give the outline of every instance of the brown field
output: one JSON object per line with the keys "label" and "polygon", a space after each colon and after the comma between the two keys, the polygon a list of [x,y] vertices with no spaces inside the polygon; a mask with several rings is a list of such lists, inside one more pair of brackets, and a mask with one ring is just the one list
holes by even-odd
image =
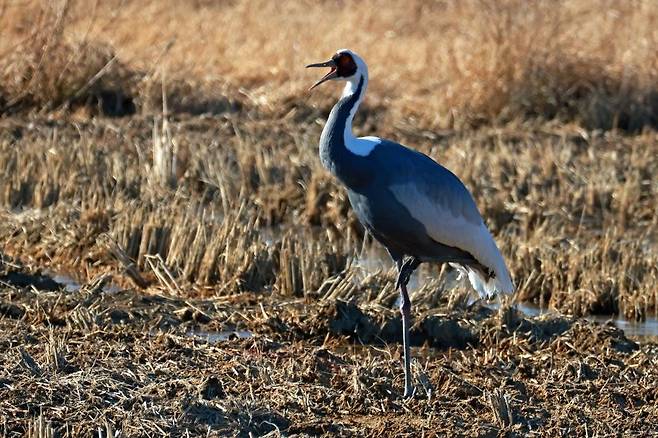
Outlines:
{"label": "brown field", "polygon": [[[170,436],[353,435],[572,436],[650,435],[657,432],[656,381],[658,350],[647,338],[630,340],[616,327],[588,322],[582,316],[617,315],[640,322],[658,315],[658,4],[652,1],[361,1],[166,1],[49,2],[0,0],[0,346],[0,434],[8,436]],[[335,84],[307,93],[317,75],[302,66],[326,58],[339,47],[353,48],[369,62],[372,87],[355,123],[356,132],[390,138],[423,151],[456,173],[472,192],[501,249],[518,287],[514,298],[497,310],[469,301],[467,288],[446,268],[424,265],[414,292],[417,398],[403,402],[394,270],[354,219],[344,192],[318,162],[317,143],[324,120],[339,91]],[[526,302],[555,312],[551,315],[525,317],[509,305]],[[207,339],[206,333],[249,330],[248,339]],[[67,289],[51,280],[64,273],[83,286]]]}

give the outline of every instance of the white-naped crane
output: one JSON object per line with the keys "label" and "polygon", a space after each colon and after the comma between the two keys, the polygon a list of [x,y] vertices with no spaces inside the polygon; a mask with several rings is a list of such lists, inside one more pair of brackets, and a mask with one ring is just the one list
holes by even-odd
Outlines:
{"label": "white-naped crane", "polygon": [[331,70],[310,89],[330,80],[346,82],[341,98],[333,107],[320,137],[319,150],[321,162],[346,188],[350,202],[358,218],[368,232],[387,249],[398,269],[396,286],[399,290],[403,330],[405,397],[413,396],[410,361],[410,299],[406,287],[412,273],[423,262],[448,263],[466,276],[475,290],[483,297],[490,297],[497,293],[512,294],[514,287],[504,260],[492,236],[488,230],[469,191],[455,175],[426,155],[389,140],[371,136],[356,138],[352,132],[352,120],[365,94],[368,82],[368,68],[363,59],[349,49],[338,50],[327,62],[311,64],[306,67],[327,67]]}

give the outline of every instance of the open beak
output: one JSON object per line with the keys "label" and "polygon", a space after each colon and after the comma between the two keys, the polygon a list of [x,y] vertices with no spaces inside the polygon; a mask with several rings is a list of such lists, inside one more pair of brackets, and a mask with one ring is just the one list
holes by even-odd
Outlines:
{"label": "open beak", "polygon": [[333,79],[337,77],[337,68],[334,60],[329,60],[329,61],[307,65],[306,68],[319,67],[330,67],[331,69],[327,74],[310,88],[309,91],[326,81]]}

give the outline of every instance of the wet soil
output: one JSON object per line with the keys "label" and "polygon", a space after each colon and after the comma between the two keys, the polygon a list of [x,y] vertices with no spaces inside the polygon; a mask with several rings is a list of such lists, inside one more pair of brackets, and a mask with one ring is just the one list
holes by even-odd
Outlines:
{"label": "wet soil", "polygon": [[58,284],[44,274],[7,268],[0,279],[0,413],[0,433],[4,436],[54,436],[118,436],[227,436],[315,436],[319,435],[410,436],[583,436],[650,435],[657,432],[658,345],[628,339],[617,327],[578,319],[545,315],[529,317],[509,305],[494,311],[478,302],[457,312],[440,309],[415,314],[413,333],[416,397],[403,400],[399,316],[393,310],[341,301],[289,299],[271,294],[240,294],[219,299],[195,300],[166,295],[108,288],[104,277],[77,288]]}

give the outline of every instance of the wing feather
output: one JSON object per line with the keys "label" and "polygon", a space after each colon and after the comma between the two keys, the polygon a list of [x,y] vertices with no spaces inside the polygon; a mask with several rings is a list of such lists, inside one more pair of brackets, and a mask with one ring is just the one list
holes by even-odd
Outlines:
{"label": "wing feather", "polygon": [[458,248],[471,254],[479,263],[493,271],[495,275],[492,279],[469,267],[462,267],[474,288],[482,295],[490,296],[497,292],[512,293],[514,288],[503,258],[491,234],[485,224],[470,193],[459,179],[450,171],[423,154],[404,148],[414,154],[405,154],[406,159],[400,160],[400,170],[395,172],[389,183],[389,189],[398,202],[405,206],[413,217],[424,225],[429,236],[434,240],[442,244]]}

